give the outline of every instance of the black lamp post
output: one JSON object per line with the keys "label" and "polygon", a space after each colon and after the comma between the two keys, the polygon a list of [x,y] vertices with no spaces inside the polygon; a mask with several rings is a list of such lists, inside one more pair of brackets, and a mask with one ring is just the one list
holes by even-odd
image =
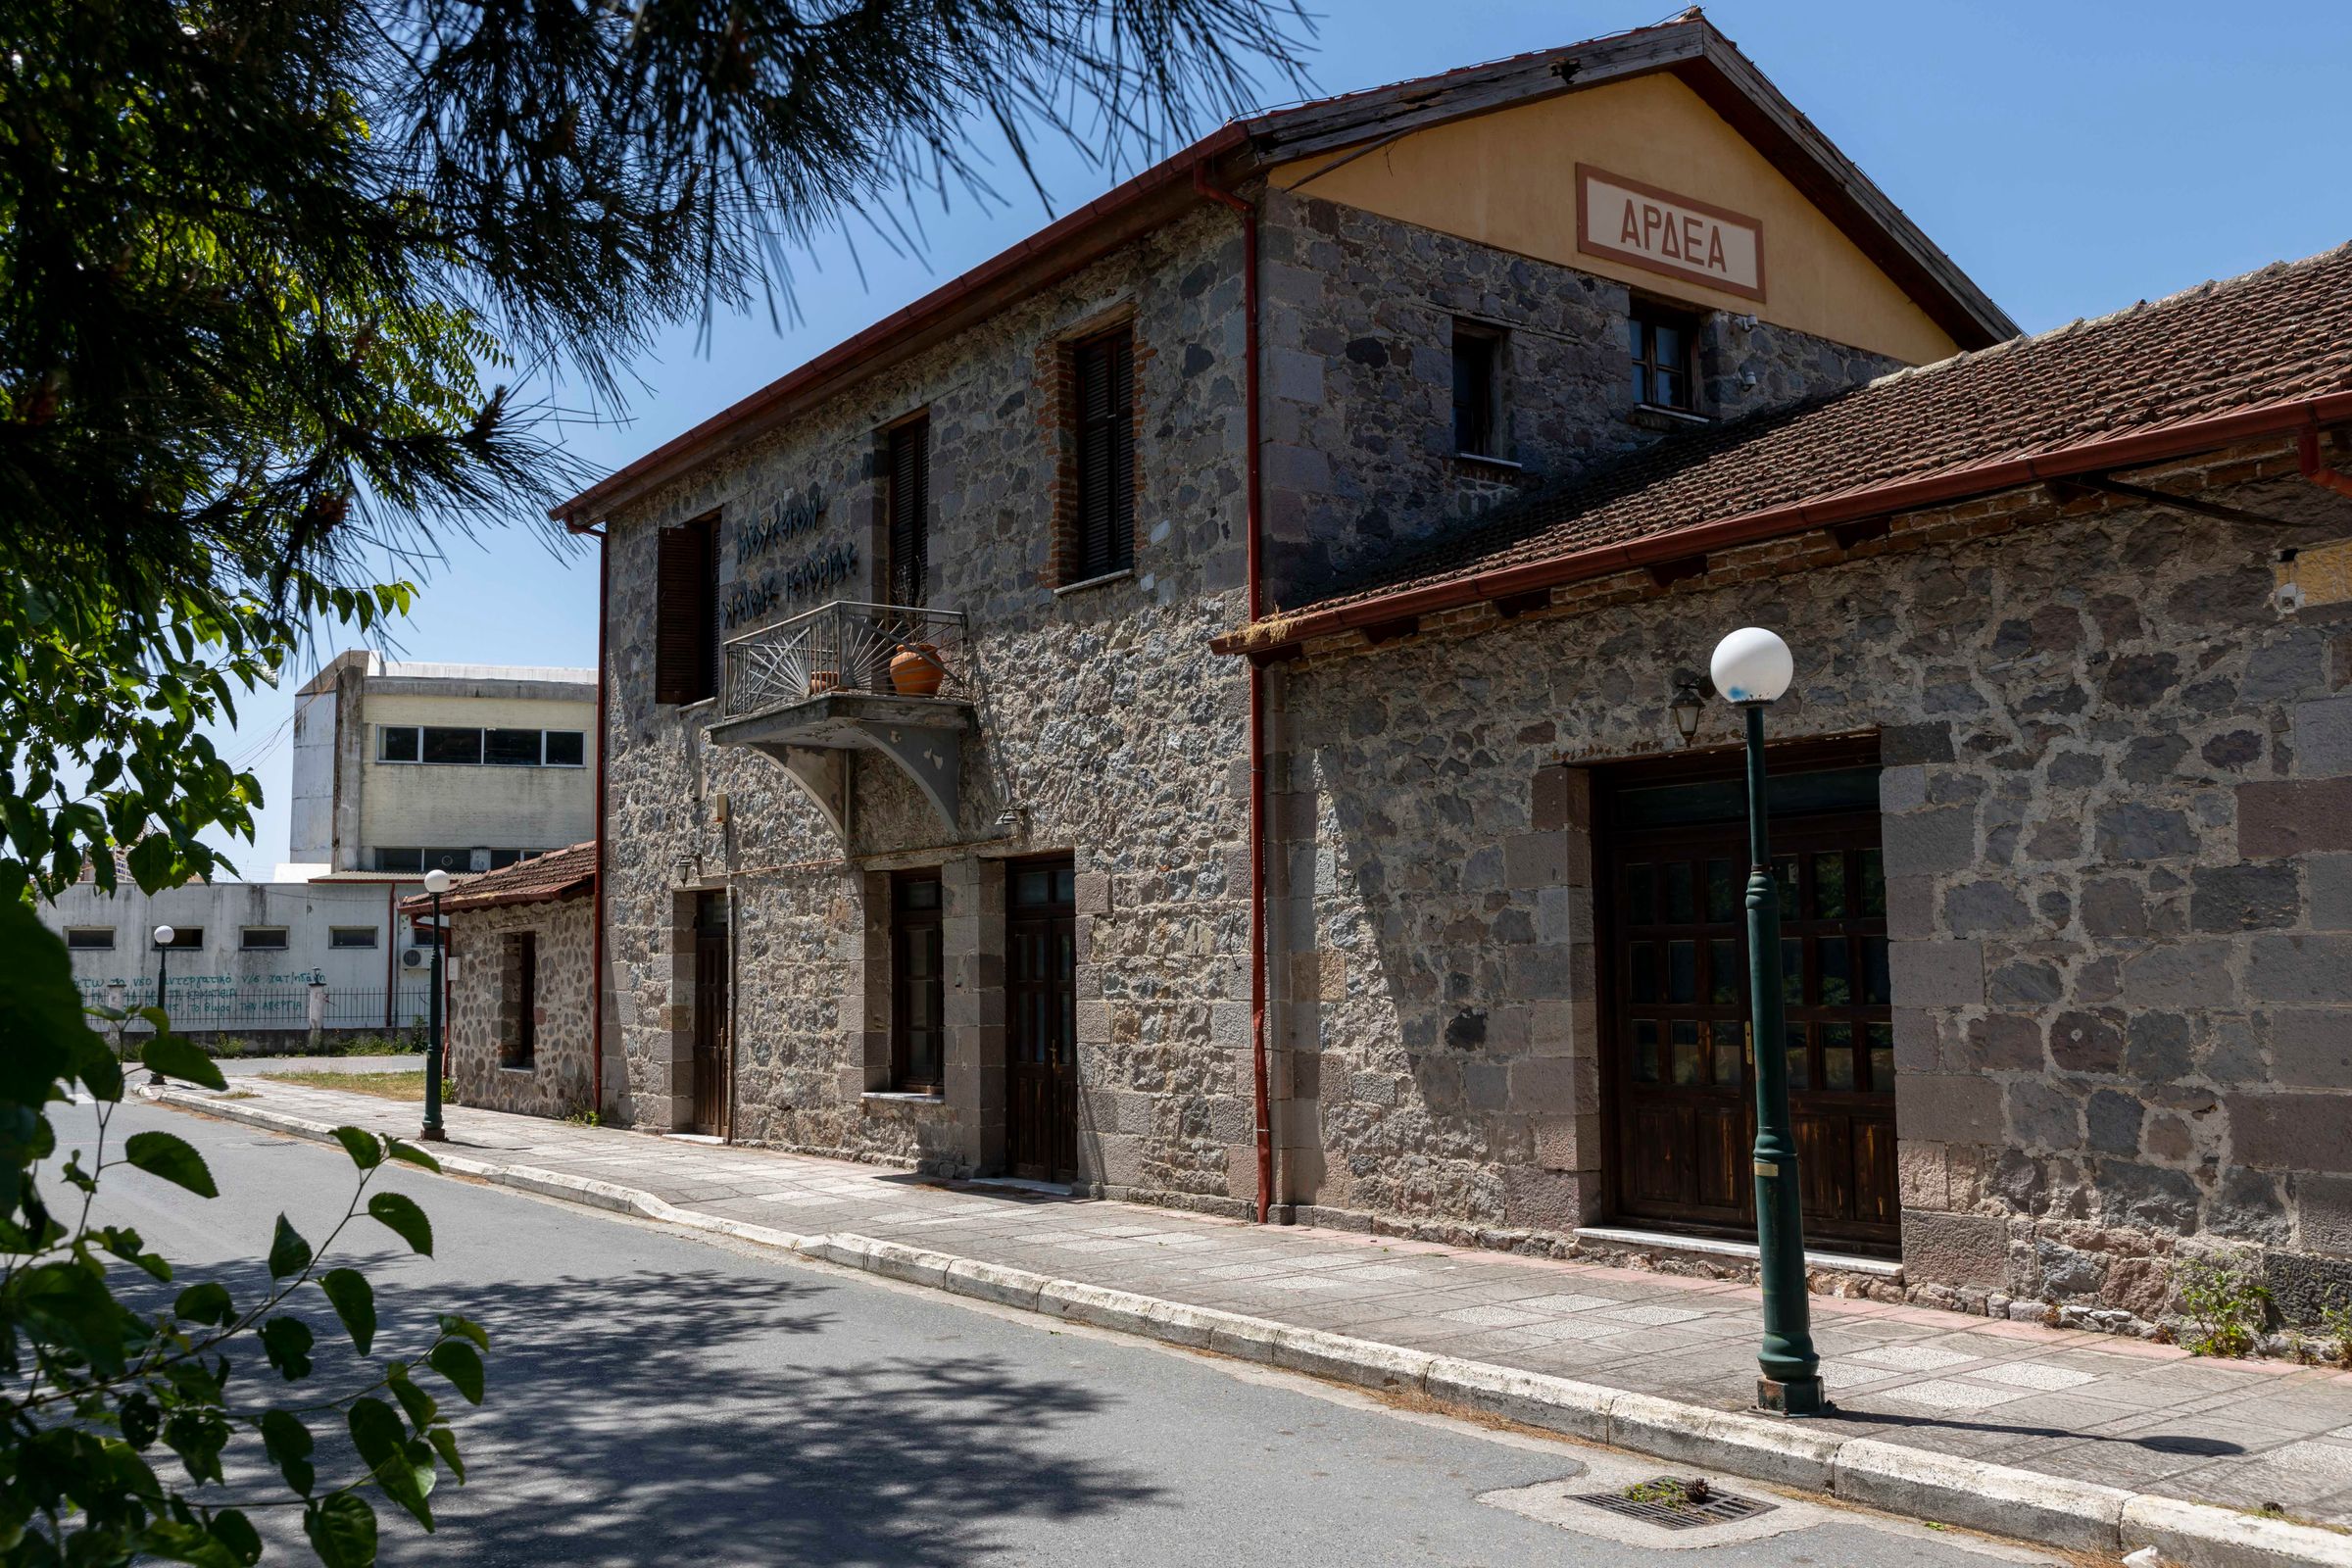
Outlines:
{"label": "black lamp post", "polygon": [[443,933],[440,905],[441,896],[451,886],[448,871],[436,867],[424,873],[423,884],[432,901],[432,956],[428,1008],[428,1045],[423,1116],[419,1137],[421,1141],[446,1141],[442,1116],[441,1084],[446,1053],[443,1010]]}
{"label": "black lamp post", "polygon": [[1764,710],[1785,693],[1792,677],[1792,658],[1784,640],[1769,630],[1751,627],[1736,631],[1719,642],[1710,662],[1715,689],[1745,711],[1746,776],[1751,869],[1745,897],[1757,1117],[1753,1161],[1763,1324],[1757,1400],[1762,1409],[1791,1415],[1819,1413],[1825,1405],[1817,1352],[1811,1341],[1803,1250],[1798,1160],[1789,1108],[1780,953],[1780,912],[1768,843]]}
{"label": "black lamp post", "polygon": [[[168,1014],[167,987],[168,983],[168,954],[176,935],[175,929],[168,924],[159,924],[153,930],[152,935],[158,956],[158,972],[156,1002],[157,1010]],[[160,1087],[165,1084],[163,1073],[151,1069],[149,1083],[151,1087]]]}

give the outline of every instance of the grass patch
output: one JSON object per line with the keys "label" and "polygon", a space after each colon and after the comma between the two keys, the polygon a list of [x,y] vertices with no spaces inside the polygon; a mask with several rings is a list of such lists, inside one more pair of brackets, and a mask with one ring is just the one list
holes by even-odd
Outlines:
{"label": "grass patch", "polygon": [[329,1070],[289,1070],[259,1075],[267,1079],[317,1088],[349,1091],[393,1101],[421,1103],[424,1097],[425,1076],[423,1070],[377,1072],[341,1072]]}

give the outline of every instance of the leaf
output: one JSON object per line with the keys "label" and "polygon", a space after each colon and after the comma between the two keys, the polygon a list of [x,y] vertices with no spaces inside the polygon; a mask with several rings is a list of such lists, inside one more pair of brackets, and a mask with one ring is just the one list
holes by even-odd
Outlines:
{"label": "leaf", "polygon": [[287,1382],[296,1382],[310,1375],[313,1365],[309,1354],[315,1344],[314,1333],[302,1319],[281,1315],[270,1319],[262,1325],[259,1335],[270,1364],[278,1370]]}
{"label": "leaf", "polygon": [[230,1295],[222,1284],[208,1281],[184,1289],[177,1297],[173,1310],[178,1317],[193,1322],[225,1326],[234,1320],[235,1314]]}
{"label": "leaf", "polygon": [[376,1561],[377,1528],[374,1510],[366,1498],[346,1492],[327,1498],[305,1511],[304,1528],[324,1568],[371,1568]]}
{"label": "leaf", "polygon": [[216,1063],[197,1047],[184,1038],[167,1033],[160,1033],[147,1041],[141,1052],[140,1061],[152,1071],[216,1090],[225,1090],[225,1080]]}
{"label": "leaf", "polygon": [[466,1479],[465,1470],[454,1431],[445,1425],[428,1430],[426,1436],[432,1446],[460,1485],[464,1485]]}
{"label": "leaf", "polygon": [[314,1255],[311,1247],[293,1228],[282,1212],[277,1218],[268,1261],[268,1266],[272,1279],[282,1279],[298,1274],[309,1265]]}
{"label": "leaf", "polygon": [[365,1171],[379,1165],[383,1157],[383,1143],[376,1134],[355,1126],[333,1127],[332,1134],[343,1146],[358,1168]]}
{"label": "leaf", "polygon": [[467,1318],[452,1314],[442,1314],[439,1320],[441,1332],[446,1336],[461,1336],[472,1342],[477,1348],[486,1352],[490,1343],[488,1333],[481,1325]]}
{"label": "leaf", "polygon": [[469,1404],[480,1405],[484,1396],[484,1370],[480,1355],[473,1346],[463,1340],[442,1340],[428,1354],[428,1363],[452,1384]]}
{"label": "leaf", "polygon": [[230,1552],[237,1562],[249,1565],[259,1562],[263,1552],[263,1544],[256,1530],[244,1513],[229,1507],[214,1514],[210,1522],[211,1535]]}
{"label": "leaf", "polygon": [[416,1252],[428,1256],[432,1255],[432,1236],[429,1222],[420,1206],[404,1195],[392,1192],[378,1192],[368,1200],[368,1213],[397,1233]]}
{"label": "leaf", "polygon": [[354,1445],[381,1488],[430,1531],[434,1524],[424,1494],[431,1476],[429,1465],[421,1479],[407,1448],[407,1428],[391,1406],[378,1398],[363,1397],[353,1401],[347,1419]]}
{"label": "leaf", "polygon": [[440,1162],[433,1156],[418,1147],[393,1138],[388,1141],[391,1157],[439,1173],[442,1168]]}
{"label": "leaf", "polygon": [[405,1376],[389,1380],[389,1387],[413,1427],[421,1433],[430,1428],[437,1413],[437,1403],[411,1380]]}
{"label": "leaf", "polygon": [[204,1159],[192,1146],[172,1133],[143,1130],[130,1136],[124,1147],[125,1157],[131,1165],[208,1199],[219,1196],[218,1188]]}
{"label": "leaf", "polygon": [[350,1335],[357,1352],[364,1356],[369,1352],[376,1328],[376,1315],[373,1292],[369,1283],[358,1270],[338,1267],[327,1272],[318,1281]]}
{"label": "leaf", "polygon": [[308,1495],[315,1482],[315,1468],[309,1458],[316,1444],[306,1425],[288,1411],[273,1409],[262,1416],[261,1430],[269,1456],[279,1468],[290,1488],[300,1494]]}

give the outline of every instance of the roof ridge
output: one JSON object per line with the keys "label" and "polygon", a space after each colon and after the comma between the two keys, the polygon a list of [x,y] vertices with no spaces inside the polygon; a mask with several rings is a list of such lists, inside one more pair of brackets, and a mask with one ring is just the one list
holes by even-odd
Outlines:
{"label": "roof ridge", "polygon": [[1964,350],[1936,361],[1902,368],[1860,384],[1863,388],[1920,378],[1960,365],[2022,352],[2082,332],[2096,330],[2120,320],[2182,306],[2192,300],[2231,292],[2265,278],[2317,269],[2332,262],[2352,260],[2352,239],[2303,258],[2275,260],[2247,271],[2219,278],[2209,278],[2152,299],[2143,297],[2133,303],[2093,317],[2080,317],[2036,333],[2024,333],[1978,350]]}

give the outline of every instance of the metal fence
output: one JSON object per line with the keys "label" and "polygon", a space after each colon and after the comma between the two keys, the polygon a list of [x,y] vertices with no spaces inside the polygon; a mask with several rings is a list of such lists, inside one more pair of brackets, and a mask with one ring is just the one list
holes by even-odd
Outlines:
{"label": "metal fence", "polygon": [[838,692],[971,702],[971,669],[964,615],[958,612],[838,601],[726,642],[723,712],[728,717],[745,716]]}
{"label": "metal fence", "polygon": [[[303,983],[253,984],[221,983],[215,977],[200,976],[169,982],[166,1005],[173,1033],[196,1035],[306,1031],[310,1028],[313,987]],[[430,1004],[429,979],[422,977],[397,988],[325,986],[322,1025],[329,1032],[405,1031],[424,1026]],[[90,991],[86,999],[91,1004],[136,1009],[156,1004],[155,987],[150,983],[120,988],[120,997],[106,988]],[[127,1026],[132,1033],[146,1032],[148,1025],[135,1019]]]}

